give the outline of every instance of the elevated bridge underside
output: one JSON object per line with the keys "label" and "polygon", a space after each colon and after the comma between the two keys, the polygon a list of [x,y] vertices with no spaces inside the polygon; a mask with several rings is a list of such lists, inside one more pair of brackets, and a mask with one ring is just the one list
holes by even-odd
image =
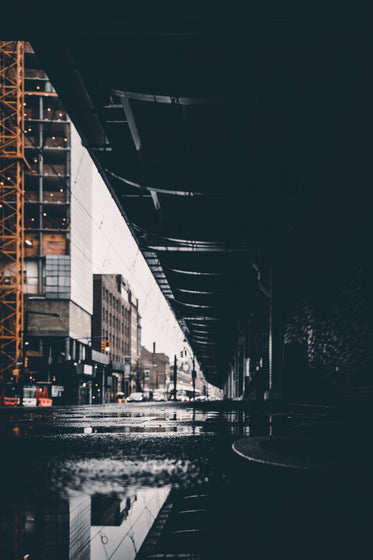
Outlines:
{"label": "elevated bridge underside", "polygon": [[242,323],[254,317],[267,322],[271,270],[280,270],[282,297],[303,287],[311,290],[323,283],[330,283],[366,249],[371,231],[368,156],[372,122],[370,65],[372,39],[357,3],[323,2],[318,3],[198,1],[183,2],[80,2],[78,14],[74,2],[65,2],[54,15],[46,16],[44,2],[25,3],[19,39],[29,39],[124,215],[162,291],[175,314],[209,382],[222,387]]}

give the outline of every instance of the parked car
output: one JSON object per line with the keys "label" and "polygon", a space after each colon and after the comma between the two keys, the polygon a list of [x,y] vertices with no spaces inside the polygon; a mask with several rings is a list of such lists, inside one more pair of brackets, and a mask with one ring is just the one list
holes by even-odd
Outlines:
{"label": "parked car", "polygon": [[167,400],[166,392],[155,390],[153,394],[153,401],[162,402]]}
{"label": "parked car", "polygon": [[198,402],[204,402],[208,401],[208,397],[205,395],[199,395],[195,397],[195,401]]}
{"label": "parked car", "polygon": [[127,402],[143,402],[147,400],[143,392],[135,392],[135,393],[131,393],[127,398]]}

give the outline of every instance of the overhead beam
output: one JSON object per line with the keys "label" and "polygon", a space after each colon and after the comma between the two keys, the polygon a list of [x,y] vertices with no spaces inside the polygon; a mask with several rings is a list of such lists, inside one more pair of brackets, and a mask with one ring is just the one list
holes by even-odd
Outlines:
{"label": "overhead beam", "polygon": [[124,98],[138,101],[155,103],[187,106],[196,105],[227,105],[238,104],[238,100],[218,98],[183,97],[168,95],[147,94],[143,93],[124,91],[115,89],[111,92],[122,100]]}
{"label": "overhead beam", "polygon": [[149,191],[153,191],[160,194],[164,194],[176,196],[195,197],[221,197],[223,193],[208,193],[200,192],[189,190],[182,190],[178,188],[172,187],[168,189],[162,187],[154,186],[150,186],[138,183],[123,177],[112,171],[110,169],[104,168],[104,172],[132,187],[143,190]]}
{"label": "overhead beam", "polygon": [[[140,153],[142,150],[142,144],[140,136],[133,113],[128,97],[124,92],[119,95],[122,105],[134,144],[137,152]],[[154,190],[150,189],[150,191],[154,206],[158,212],[161,208],[160,202],[157,194]]]}
{"label": "overhead beam", "polygon": [[181,269],[171,268],[167,270],[180,274],[190,275],[197,276],[218,277],[222,277],[224,273],[220,272],[209,272],[193,271]]}
{"label": "overhead beam", "polygon": [[179,246],[165,245],[167,244],[160,245],[149,243],[148,248],[155,251],[178,252],[183,252],[206,253],[222,253],[243,252],[247,252],[247,248],[228,248],[224,245],[220,245],[203,246],[196,244],[188,246],[184,245],[183,246]]}
{"label": "overhead beam", "polygon": [[210,291],[198,290],[185,289],[181,288],[177,288],[176,287],[177,291],[184,293],[202,295],[223,295],[223,293],[221,292]]}
{"label": "overhead beam", "polygon": [[141,152],[142,146],[141,139],[138,131],[133,112],[126,94],[122,92],[122,93],[118,94],[121,100],[122,105],[129,127],[132,138],[137,152]]}

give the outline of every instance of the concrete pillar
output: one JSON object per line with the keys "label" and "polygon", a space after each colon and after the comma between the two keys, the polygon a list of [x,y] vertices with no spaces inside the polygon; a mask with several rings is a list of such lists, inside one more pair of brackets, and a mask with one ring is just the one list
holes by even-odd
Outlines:
{"label": "concrete pillar", "polygon": [[271,267],[269,281],[270,286],[269,301],[269,368],[268,391],[267,397],[272,398],[280,398],[282,393],[283,348],[284,320],[284,306],[282,285],[281,270],[279,264],[275,262]]}
{"label": "concrete pillar", "polygon": [[67,338],[65,340],[65,359],[66,361],[71,359],[70,354],[70,340],[71,339]]}

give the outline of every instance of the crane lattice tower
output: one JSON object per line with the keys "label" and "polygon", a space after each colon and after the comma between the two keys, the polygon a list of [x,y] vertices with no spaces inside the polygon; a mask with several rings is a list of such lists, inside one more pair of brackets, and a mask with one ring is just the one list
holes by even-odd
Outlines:
{"label": "crane lattice tower", "polygon": [[23,283],[24,233],[24,68],[24,43],[19,41],[0,41],[0,378],[6,381],[19,372],[17,366],[23,362],[23,328],[24,316]]}

